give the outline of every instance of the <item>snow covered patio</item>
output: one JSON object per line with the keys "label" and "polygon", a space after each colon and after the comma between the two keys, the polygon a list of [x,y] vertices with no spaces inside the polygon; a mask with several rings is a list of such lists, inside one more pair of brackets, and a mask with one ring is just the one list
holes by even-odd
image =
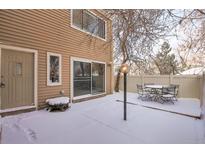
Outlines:
{"label": "snow covered patio", "polygon": [[[127,121],[123,121],[123,103],[115,101],[118,99],[122,101],[123,97],[122,93],[118,93],[112,95],[79,103],[73,104],[71,108],[64,112],[48,112],[45,110],[36,111],[13,116],[4,117],[0,120],[2,128],[1,129],[1,143],[205,143],[204,126],[202,120],[181,115],[167,112],[144,107],[139,105],[128,104],[127,108],[128,112]],[[188,103],[186,112],[193,113],[198,113],[198,103],[194,100],[179,100],[183,102],[181,106],[185,107],[184,103]],[[128,102],[138,103],[146,103],[151,106],[152,102],[141,102],[137,100],[136,94],[128,93]],[[163,105],[170,110],[175,110],[167,104],[158,104],[157,108]],[[178,108],[180,112],[185,112],[183,108]],[[176,103],[175,105],[181,105]]]}
{"label": "snow covered patio", "polygon": [[[153,101],[143,101],[140,99],[138,99],[138,95],[135,94],[137,93],[128,93],[127,96],[127,102],[133,105],[137,105],[149,108],[163,110],[161,111],[171,112],[177,114],[179,114],[192,117],[200,118],[201,114],[200,102],[199,99],[191,98],[178,98],[178,100],[173,102],[175,103],[174,104],[170,102],[161,103]],[[122,100],[123,99],[119,100],[121,102]]]}

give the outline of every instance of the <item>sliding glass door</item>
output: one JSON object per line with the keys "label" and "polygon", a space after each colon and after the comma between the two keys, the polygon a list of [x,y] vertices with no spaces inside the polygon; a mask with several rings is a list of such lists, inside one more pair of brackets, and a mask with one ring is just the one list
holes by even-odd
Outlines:
{"label": "sliding glass door", "polygon": [[94,62],[90,61],[90,62],[77,61],[73,61],[73,96],[75,97],[85,95],[94,95],[102,93],[106,92],[105,91],[105,64],[101,63]]}
{"label": "sliding glass door", "polygon": [[94,63],[93,61],[92,66],[92,94],[96,94],[105,92],[105,65],[100,63]]}

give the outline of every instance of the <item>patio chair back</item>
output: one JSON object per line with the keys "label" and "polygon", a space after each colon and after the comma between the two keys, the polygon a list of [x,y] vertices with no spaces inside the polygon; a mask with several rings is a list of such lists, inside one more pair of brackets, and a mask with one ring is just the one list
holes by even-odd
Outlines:
{"label": "patio chair back", "polygon": [[174,93],[175,93],[175,86],[169,86],[167,87],[162,87],[162,93],[161,97],[162,103],[167,102],[172,102],[174,105],[174,100],[176,100]]}
{"label": "patio chair back", "polygon": [[171,86],[167,87],[163,87],[162,90],[162,94],[170,94],[175,96],[175,92],[176,86]]}
{"label": "patio chair back", "polygon": [[140,93],[138,92],[143,92],[143,88],[144,90],[143,85],[137,84],[137,92]]}
{"label": "patio chair back", "polygon": [[174,84],[170,84],[171,87],[175,87],[175,92],[174,93],[175,97],[178,96],[179,89],[179,85]]}

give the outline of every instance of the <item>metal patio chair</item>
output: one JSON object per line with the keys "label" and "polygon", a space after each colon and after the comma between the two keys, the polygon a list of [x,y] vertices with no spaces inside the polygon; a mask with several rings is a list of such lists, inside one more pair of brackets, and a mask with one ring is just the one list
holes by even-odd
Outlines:
{"label": "metal patio chair", "polygon": [[175,91],[173,92],[175,101],[177,101],[177,98],[179,90],[179,85],[175,84],[170,84],[170,86],[175,88]]}
{"label": "metal patio chair", "polygon": [[174,86],[170,86],[168,87],[162,87],[162,90],[160,98],[161,98],[161,103],[168,102],[170,102],[174,104],[175,96],[175,91],[176,87]]}
{"label": "metal patio chair", "polygon": [[143,100],[147,98],[149,94],[146,90],[145,92],[144,86],[139,84],[137,84],[137,94],[139,95],[138,98]]}
{"label": "metal patio chair", "polygon": [[145,86],[150,85],[155,85],[155,83],[146,83],[144,84],[145,88],[145,91],[148,93],[147,98],[152,101],[158,101],[160,91],[159,90],[147,87]]}
{"label": "metal patio chair", "polygon": [[153,89],[145,87],[147,86],[145,85],[156,85],[153,83],[144,83],[145,91],[147,91],[151,93],[155,93],[153,91]]}

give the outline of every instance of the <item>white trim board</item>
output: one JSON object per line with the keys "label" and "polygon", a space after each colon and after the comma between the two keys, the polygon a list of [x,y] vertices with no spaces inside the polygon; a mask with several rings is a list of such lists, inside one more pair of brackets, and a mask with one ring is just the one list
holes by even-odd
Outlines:
{"label": "white trim board", "polygon": [[86,98],[90,98],[98,96],[102,96],[106,94],[105,91],[104,93],[90,94],[79,96],[73,97],[74,102],[76,100],[78,100]]}
{"label": "white trim board", "polygon": [[[98,61],[93,60],[84,58],[72,57],[70,59],[70,93],[71,103],[73,99],[74,100],[90,97],[95,96],[106,94],[107,94],[107,86],[106,88],[107,80],[107,67],[106,62]],[[105,88],[105,92],[101,93],[94,94],[90,94],[79,96],[74,97],[73,94],[74,89],[73,84],[73,62],[76,61],[87,62],[91,63],[94,62],[104,64],[105,66],[105,82],[104,84]],[[92,70],[92,65],[91,68]],[[92,82],[91,83],[92,85]]]}
{"label": "white trim board", "polygon": [[[19,47],[7,45],[0,44],[0,58],[1,60],[1,55],[2,49],[7,49],[16,51],[20,52],[24,52],[33,53],[34,55],[34,105],[37,110],[38,108],[38,97],[37,99],[38,95],[38,50],[31,49]],[[1,76],[1,68],[0,70],[0,78]],[[0,106],[1,104],[1,97],[0,98]],[[1,67],[1,62],[0,64],[0,69]],[[1,92],[0,95],[1,96]]]}
{"label": "white trim board", "polygon": [[12,112],[24,110],[29,109],[35,109],[35,106],[22,106],[20,107],[12,108],[1,110],[0,109],[0,114],[7,113],[8,112]]}

